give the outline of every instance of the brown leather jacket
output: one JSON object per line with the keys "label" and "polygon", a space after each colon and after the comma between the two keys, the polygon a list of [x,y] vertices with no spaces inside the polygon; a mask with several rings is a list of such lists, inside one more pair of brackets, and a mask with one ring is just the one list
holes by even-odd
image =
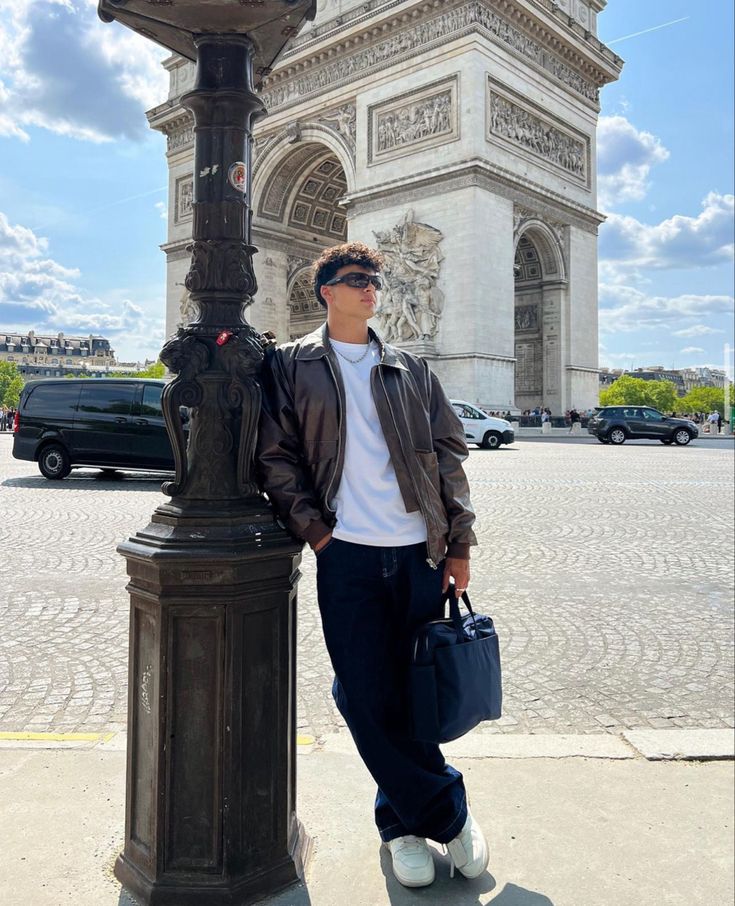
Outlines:
{"label": "brown leather jacket", "polygon": [[[346,437],[345,393],[338,361],[329,342],[327,324],[301,339],[267,351],[262,376],[264,399],[260,423],[257,456],[262,484],[279,515],[295,535],[314,545],[328,533],[337,521],[331,504],[341,481]],[[421,511],[427,526],[427,559],[433,567],[446,555],[469,559],[469,546],[477,543],[472,527],[475,517],[470,501],[468,482],[462,464],[468,454],[463,428],[440,384],[425,361],[385,343],[371,330],[371,336],[380,346],[381,360],[371,373],[371,390],[407,513]]]}

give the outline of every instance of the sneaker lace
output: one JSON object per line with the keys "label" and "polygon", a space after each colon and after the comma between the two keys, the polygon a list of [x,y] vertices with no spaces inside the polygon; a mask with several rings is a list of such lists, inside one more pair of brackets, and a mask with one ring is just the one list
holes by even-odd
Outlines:
{"label": "sneaker lace", "polygon": [[412,835],[405,835],[402,840],[396,851],[397,853],[403,851],[418,852],[423,849],[423,841],[419,837]]}

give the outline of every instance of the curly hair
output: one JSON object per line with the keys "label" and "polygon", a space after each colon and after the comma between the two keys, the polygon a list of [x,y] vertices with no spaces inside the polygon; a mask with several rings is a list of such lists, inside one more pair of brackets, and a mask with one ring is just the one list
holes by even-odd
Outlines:
{"label": "curly hair", "polygon": [[313,282],[315,295],[320,304],[326,308],[326,304],[321,295],[321,287],[334,277],[339,269],[347,265],[354,264],[380,272],[384,266],[384,259],[380,252],[361,242],[355,241],[326,248],[313,264]]}

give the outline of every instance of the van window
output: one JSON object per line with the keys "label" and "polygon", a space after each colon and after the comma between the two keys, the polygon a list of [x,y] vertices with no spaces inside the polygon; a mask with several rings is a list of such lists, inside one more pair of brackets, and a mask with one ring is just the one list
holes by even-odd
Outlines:
{"label": "van window", "polygon": [[79,408],[79,412],[126,415],[130,413],[136,389],[134,385],[106,385],[102,382],[82,387]]}
{"label": "van window", "polygon": [[161,397],[163,388],[159,385],[144,385],[140,415],[144,416],[155,417],[163,417],[161,402]]}
{"label": "van window", "polygon": [[39,385],[31,391],[24,406],[24,411],[30,414],[67,415],[74,411],[79,397],[80,388],[78,384],[55,384],[50,383],[46,385]]}
{"label": "van window", "polygon": [[478,420],[487,418],[485,414],[480,412],[470,405],[454,404],[454,408],[460,418],[469,419],[474,419]]}

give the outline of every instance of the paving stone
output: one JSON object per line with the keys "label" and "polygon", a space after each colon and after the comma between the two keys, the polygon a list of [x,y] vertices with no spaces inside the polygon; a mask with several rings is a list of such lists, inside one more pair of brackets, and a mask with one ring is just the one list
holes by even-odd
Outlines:
{"label": "paving stone", "polygon": [[[733,650],[731,604],[733,596],[733,445],[696,443],[682,450],[644,442],[611,449],[595,443],[542,441],[517,443],[513,455],[472,449],[467,465],[477,515],[478,548],[473,550],[471,594],[475,606],[493,615],[500,634],[504,673],[504,719],[478,732],[494,738],[529,734],[618,735],[625,730],[728,728],[733,725]],[[0,586],[0,731],[19,731],[43,725],[48,731],[93,732],[126,723],[128,600],[124,562],[115,546],[143,526],[162,498],[159,478],[130,472],[118,483],[99,481],[94,470],[75,472],[61,483],[45,481],[34,464],[12,460],[10,434],[0,434]],[[322,638],[315,594],[315,560],[305,551],[299,593],[297,722],[301,732],[321,738],[345,729],[330,694],[332,671]]]}

